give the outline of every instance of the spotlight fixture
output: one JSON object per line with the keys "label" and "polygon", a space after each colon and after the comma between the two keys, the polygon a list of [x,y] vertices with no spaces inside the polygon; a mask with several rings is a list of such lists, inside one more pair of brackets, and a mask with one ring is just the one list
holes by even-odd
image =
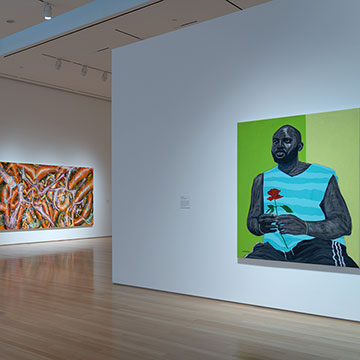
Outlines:
{"label": "spotlight fixture", "polygon": [[81,69],[81,74],[82,76],[86,76],[88,69],[89,68],[85,65],[83,65]]}
{"label": "spotlight fixture", "polygon": [[60,70],[61,66],[62,66],[62,62],[61,59],[57,59],[55,65],[56,70]]}
{"label": "spotlight fixture", "polygon": [[107,81],[108,73],[105,71],[103,72],[101,77],[102,81],[106,82]]}
{"label": "spotlight fixture", "polygon": [[47,20],[51,20],[52,18],[52,7],[49,3],[45,3],[44,10],[44,19]]}

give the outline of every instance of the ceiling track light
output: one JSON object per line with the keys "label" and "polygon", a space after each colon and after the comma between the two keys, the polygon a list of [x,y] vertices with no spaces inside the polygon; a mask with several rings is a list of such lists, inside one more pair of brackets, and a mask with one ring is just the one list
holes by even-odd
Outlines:
{"label": "ceiling track light", "polygon": [[81,69],[81,74],[82,76],[86,76],[87,75],[88,67],[85,65],[83,65]]}
{"label": "ceiling track light", "polygon": [[62,62],[61,59],[57,59],[55,65],[56,70],[60,70],[61,66],[62,66]]}
{"label": "ceiling track light", "polygon": [[[42,55],[48,58],[50,58],[55,62],[54,66],[56,70],[60,70],[62,67],[63,63],[67,64],[71,64],[75,65],[80,68],[80,73],[82,76],[86,76],[89,70],[99,73],[102,81],[106,82],[109,77],[112,74],[111,71],[106,70],[79,63],[62,57],[58,57],[43,53]],[[66,67],[67,70],[70,67]]]}
{"label": "ceiling track light", "polygon": [[52,18],[52,7],[49,3],[45,3],[44,10],[44,19],[47,20],[51,20]]}

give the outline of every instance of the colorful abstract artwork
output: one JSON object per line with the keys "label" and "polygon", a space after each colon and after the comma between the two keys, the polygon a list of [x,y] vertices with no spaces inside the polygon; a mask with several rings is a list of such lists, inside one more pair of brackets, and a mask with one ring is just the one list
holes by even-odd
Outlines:
{"label": "colorful abstract artwork", "polygon": [[302,115],[238,123],[238,260],[244,258],[251,259],[336,266],[357,268],[360,264],[359,219],[359,190],[360,108],[322,113]]}
{"label": "colorful abstract artwork", "polygon": [[51,228],[60,228],[80,226],[93,226],[93,215],[93,169],[84,167],[56,166],[46,165],[0,162],[0,230],[21,230]]}

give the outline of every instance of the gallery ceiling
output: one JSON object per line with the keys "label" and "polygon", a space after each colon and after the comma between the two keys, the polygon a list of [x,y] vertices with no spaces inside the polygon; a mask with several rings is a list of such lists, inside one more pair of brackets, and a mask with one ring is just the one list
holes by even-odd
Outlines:
{"label": "gallery ceiling", "polygon": [[[270,1],[268,0],[153,0],[135,8],[131,11],[119,13],[93,23],[89,26],[84,26],[41,42],[33,46],[26,47],[20,51],[4,55],[0,59],[0,76],[26,81],[85,94],[106,99],[111,99],[111,49],[149,38],[161,34],[176,30],[237,11],[243,11],[250,7]],[[1,0],[0,7],[0,39],[45,21],[43,17],[44,0]],[[51,0],[54,16],[66,13],[91,2],[87,0]]]}

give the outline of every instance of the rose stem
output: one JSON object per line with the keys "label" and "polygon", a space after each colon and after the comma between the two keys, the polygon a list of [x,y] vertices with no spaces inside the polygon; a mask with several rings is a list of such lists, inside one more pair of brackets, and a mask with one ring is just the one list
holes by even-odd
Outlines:
{"label": "rose stem", "polygon": [[[287,249],[288,249],[287,243],[286,242],[283,236],[280,232],[279,230],[279,233],[285,244]],[[274,197],[274,199],[276,214],[278,217],[278,212],[277,207],[276,200]]]}

